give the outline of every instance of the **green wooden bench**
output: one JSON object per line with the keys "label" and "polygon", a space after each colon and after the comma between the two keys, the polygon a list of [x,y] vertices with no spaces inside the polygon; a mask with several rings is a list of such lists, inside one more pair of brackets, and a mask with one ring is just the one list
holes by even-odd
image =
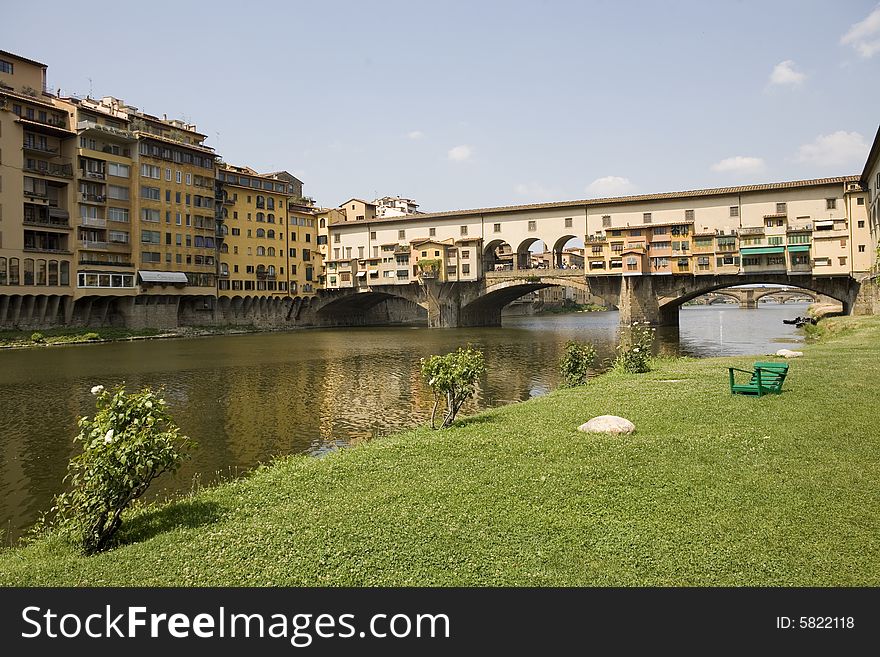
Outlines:
{"label": "green wooden bench", "polygon": [[[779,394],[789,369],[789,364],[782,362],[756,362],[753,370],[745,370],[737,368],[728,368],[731,394],[754,395],[760,397],[766,394]],[[752,375],[748,383],[736,383],[734,372],[741,372]]]}

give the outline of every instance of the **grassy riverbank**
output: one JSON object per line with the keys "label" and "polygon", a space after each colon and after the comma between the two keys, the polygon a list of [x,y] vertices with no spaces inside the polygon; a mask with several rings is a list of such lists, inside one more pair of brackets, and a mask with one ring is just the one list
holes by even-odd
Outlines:
{"label": "grassy riverbank", "polygon": [[[143,510],[127,522],[123,547],[85,559],[54,539],[0,553],[0,585],[866,585],[880,585],[880,389],[880,318],[836,318],[822,324],[820,343],[807,347],[805,357],[793,361],[784,394],[757,399],[728,394],[726,366],[751,364],[755,357],[662,361],[647,375],[607,374],[581,388],[560,390],[531,401],[484,412],[443,433],[418,428],[319,459],[290,457],[244,478],[163,507]],[[627,416],[637,425],[637,434],[619,438],[579,434],[574,428],[591,417],[605,413]]]}

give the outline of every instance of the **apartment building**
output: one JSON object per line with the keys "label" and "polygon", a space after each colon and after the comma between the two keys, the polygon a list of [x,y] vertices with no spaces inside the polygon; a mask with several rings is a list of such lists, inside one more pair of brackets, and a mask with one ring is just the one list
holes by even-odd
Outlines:
{"label": "apartment building", "polygon": [[402,216],[415,214],[419,214],[418,205],[414,200],[398,196],[387,196],[376,200],[372,203],[376,208],[376,216],[383,217]]}
{"label": "apartment building", "polygon": [[27,295],[31,303],[37,294],[45,301],[52,295],[54,303],[47,313],[54,317],[61,311],[60,298],[72,296],[75,240],[69,214],[75,207],[74,163],[76,154],[76,135],[69,115],[63,108],[57,107],[46,90],[46,65],[0,50],[0,295]]}
{"label": "apartment building", "polygon": [[[866,191],[866,197],[864,202],[866,217],[868,223],[871,240],[869,250],[874,251],[870,255],[872,262],[871,269],[873,273],[877,273],[880,268],[880,129],[879,127],[860,178],[860,183]],[[860,203],[857,197],[856,202]]]}
{"label": "apartment building", "polygon": [[217,179],[222,211],[219,216],[222,241],[219,247],[219,296],[249,295],[290,296],[309,296],[319,289],[318,276],[321,266],[321,258],[317,251],[317,224],[311,200],[303,197],[303,183],[286,171],[261,174],[250,168],[222,163],[218,168]]}

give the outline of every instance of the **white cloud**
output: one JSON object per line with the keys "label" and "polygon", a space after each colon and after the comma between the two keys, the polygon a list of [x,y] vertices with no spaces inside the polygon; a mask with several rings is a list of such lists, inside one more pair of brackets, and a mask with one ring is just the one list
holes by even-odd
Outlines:
{"label": "white cloud", "polygon": [[754,173],[760,171],[764,168],[765,164],[763,159],[758,157],[740,156],[734,156],[722,160],[710,166],[713,171],[720,172]]}
{"label": "white cloud", "polygon": [[852,25],[848,31],[841,37],[841,44],[852,46],[863,58],[869,58],[880,52],[880,6],[878,6],[862,21]]}
{"label": "white cloud", "polygon": [[542,200],[558,198],[560,194],[557,190],[545,186],[539,183],[533,182],[517,184],[514,188],[514,193],[519,196],[537,200]]}
{"label": "white cloud", "polygon": [[791,60],[785,60],[775,66],[770,76],[770,84],[775,85],[796,87],[803,83],[807,76],[803,73],[795,70],[795,62]]}
{"label": "white cloud", "polygon": [[587,186],[586,191],[590,196],[597,197],[605,197],[625,195],[632,192],[635,188],[632,182],[627,178],[618,176],[605,176],[595,180]]}
{"label": "white cloud", "polygon": [[813,142],[800,146],[796,160],[800,162],[822,165],[832,165],[837,166],[862,163],[867,157],[869,145],[863,136],[859,133],[855,132],[838,131],[831,134],[818,136]]}
{"label": "white cloud", "polygon": [[448,151],[448,159],[454,161],[464,161],[469,159],[473,152],[472,148],[468,145],[458,145]]}
{"label": "white cloud", "polygon": [[411,140],[416,140],[421,139],[424,135],[423,131],[418,130],[414,130],[407,133],[407,138]]}

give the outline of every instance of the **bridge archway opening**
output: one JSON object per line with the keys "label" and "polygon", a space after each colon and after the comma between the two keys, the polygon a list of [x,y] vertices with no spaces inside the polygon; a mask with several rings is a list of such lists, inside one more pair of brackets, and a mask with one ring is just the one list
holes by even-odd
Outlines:
{"label": "bridge archway opening", "polygon": [[[758,307],[758,301],[762,298],[770,295],[791,293],[811,297],[814,302],[819,302],[823,296],[830,298],[841,304],[842,309],[845,313],[849,303],[842,291],[831,286],[827,289],[821,289],[821,283],[816,283],[811,279],[798,286],[794,286],[787,282],[778,282],[771,280],[750,282],[747,286],[740,284],[724,284],[712,283],[672,299],[660,299],[659,308],[662,315],[673,316],[677,315],[679,309],[683,304],[696,298],[711,293],[729,297],[739,302],[742,307]],[[756,293],[749,295],[743,292],[753,291]]]}
{"label": "bridge archway opening", "polygon": [[514,267],[513,249],[509,243],[501,239],[496,239],[487,243],[484,249],[484,255],[483,260],[485,272],[492,271],[501,271],[512,270]]}
{"label": "bridge archway opening", "polygon": [[579,254],[575,249],[583,248],[583,240],[575,235],[568,234],[562,236],[555,241],[550,252],[550,261],[547,267],[557,269],[584,269],[584,254],[582,249]]}
{"label": "bridge archway opening", "polygon": [[515,269],[529,269],[533,268],[532,262],[534,253],[543,253],[546,249],[545,244],[538,236],[524,239],[518,246],[516,252]]}

